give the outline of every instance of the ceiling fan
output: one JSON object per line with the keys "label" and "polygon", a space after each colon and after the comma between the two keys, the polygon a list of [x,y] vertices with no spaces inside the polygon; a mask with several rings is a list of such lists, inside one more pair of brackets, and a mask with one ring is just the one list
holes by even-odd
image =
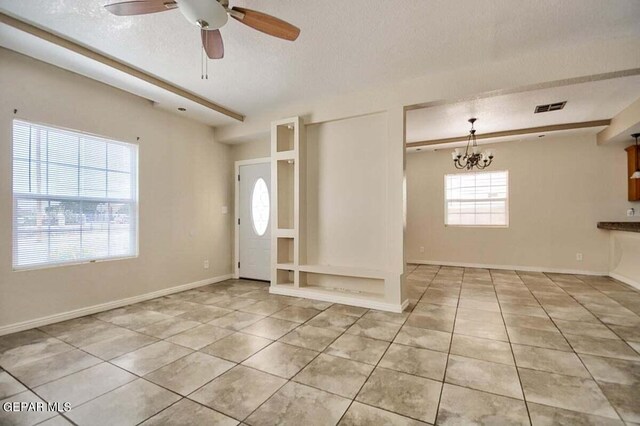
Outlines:
{"label": "ceiling fan", "polygon": [[222,38],[219,29],[227,23],[229,16],[242,23],[252,28],[272,36],[291,41],[296,40],[300,33],[300,29],[284,21],[264,13],[239,7],[229,7],[229,0],[135,0],[104,5],[106,9],[114,15],[123,16],[147,14],[179,9],[187,20],[201,29],[202,45],[208,57],[212,59],[219,59],[224,57],[224,48]]}

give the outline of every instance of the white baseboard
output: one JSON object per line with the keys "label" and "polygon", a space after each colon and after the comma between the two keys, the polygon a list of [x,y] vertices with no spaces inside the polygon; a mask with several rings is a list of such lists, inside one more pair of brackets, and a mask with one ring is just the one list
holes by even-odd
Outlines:
{"label": "white baseboard", "polygon": [[339,294],[328,294],[325,292],[296,288],[286,288],[270,286],[268,291],[273,294],[305,298],[310,299],[342,304],[397,313],[403,312],[409,304],[409,300],[405,300],[402,304],[397,304],[382,302],[360,298],[356,296],[351,296]]}
{"label": "white baseboard", "polygon": [[407,263],[414,264],[435,265],[461,267],[476,268],[511,270],[515,270],[531,272],[546,272],[551,273],[574,274],[600,276],[609,276],[609,272],[598,272],[582,270],[565,269],[536,266],[499,265],[491,264],[468,263],[460,262],[434,261],[416,260],[407,260]]}
{"label": "white baseboard", "polygon": [[624,283],[629,285],[639,290],[640,290],[640,282],[638,282],[634,280],[619,274],[612,272],[608,274],[608,275],[613,278]]}
{"label": "white baseboard", "polygon": [[223,281],[233,278],[233,274],[227,274],[219,276],[164,289],[140,295],[77,309],[21,322],[7,325],[0,327],[0,336],[30,329],[50,324],[85,316],[156,298]]}

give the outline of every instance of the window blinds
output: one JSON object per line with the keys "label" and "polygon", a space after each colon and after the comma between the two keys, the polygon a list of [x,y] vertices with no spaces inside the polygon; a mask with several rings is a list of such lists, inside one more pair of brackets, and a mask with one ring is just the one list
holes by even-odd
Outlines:
{"label": "window blinds", "polygon": [[14,120],[13,125],[13,268],[20,269],[104,259],[137,256],[137,146],[76,132]]}
{"label": "window blinds", "polygon": [[471,226],[508,226],[508,171],[503,171],[487,172],[463,173],[445,175],[445,225]]}

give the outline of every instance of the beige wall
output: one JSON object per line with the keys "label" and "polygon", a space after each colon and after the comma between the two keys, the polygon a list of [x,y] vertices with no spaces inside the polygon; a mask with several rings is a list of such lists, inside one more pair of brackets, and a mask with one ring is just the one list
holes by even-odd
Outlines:
{"label": "beige wall", "polygon": [[[548,135],[543,139],[495,144],[496,157],[492,170],[509,170],[510,224],[508,228],[465,228],[444,226],[444,175],[456,172],[452,164],[450,150],[407,154],[408,208],[406,242],[406,254],[408,261],[428,261],[541,268],[547,270],[562,270],[607,273],[609,258],[609,232],[596,229],[596,222],[626,220],[626,210],[635,205],[637,211],[639,204],[626,202],[626,154],[622,145],[597,146],[595,135],[561,136]],[[583,253],[583,262],[576,261],[576,253]]]}
{"label": "beige wall", "polygon": [[269,137],[263,138],[252,141],[236,144],[230,146],[231,156],[234,162],[236,161],[270,157],[270,141]]}
{"label": "beige wall", "polygon": [[385,148],[387,141],[387,114],[381,113],[360,117],[334,121],[307,126],[307,257],[310,264],[345,266],[375,269],[384,269],[385,260],[385,232],[386,228],[385,195],[387,180],[387,163]]}
{"label": "beige wall", "polygon": [[[4,49],[0,49],[0,85],[2,89],[0,121],[0,277],[0,327],[156,291],[175,286],[226,275],[231,272],[232,188],[233,165],[229,147],[216,142],[211,128],[152,107],[149,101]],[[127,142],[135,142],[139,136],[139,257],[134,259],[102,262],[19,272],[12,272],[11,124],[14,108],[18,109],[17,118],[88,132]],[[210,270],[203,269],[204,259],[210,259]],[[222,206],[229,206],[230,213],[223,215]]]}

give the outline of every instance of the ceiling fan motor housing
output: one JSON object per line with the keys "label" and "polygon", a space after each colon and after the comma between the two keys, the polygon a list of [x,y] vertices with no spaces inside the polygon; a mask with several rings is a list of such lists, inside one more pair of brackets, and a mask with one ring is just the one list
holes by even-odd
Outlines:
{"label": "ceiling fan motor housing", "polygon": [[178,4],[178,8],[187,20],[194,25],[206,30],[215,30],[220,28],[226,24],[228,19],[227,11],[225,9],[221,4],[214,0],[176,0]]}

